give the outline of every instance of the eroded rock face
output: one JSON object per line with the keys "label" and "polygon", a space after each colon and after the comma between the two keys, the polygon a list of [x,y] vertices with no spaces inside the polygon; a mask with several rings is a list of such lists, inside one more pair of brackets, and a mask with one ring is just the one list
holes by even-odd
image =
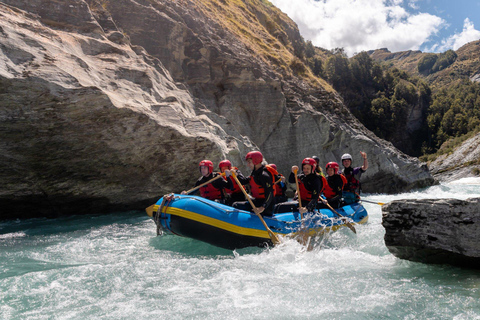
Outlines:
{"label": "eroded rock face", "polygon": [[444,182],[448,182],[468,177],[476,177],[480,176],[480,133],[467,140],[454,150],[452,154],[443,154],[430,164],[430,169],[433,175],[439,180]]}
{"label": "eroded rock face", "polygon": [[[198,161],[206,158],[216,162],[228,158],[244,172],[243,157],[249,150],[258,149],[285,174],[305,157],[317,155],[324,164],[348,152],[354,156],[354,164],[360,165],[360,150],[369,153],[370,168],[362,178],[365,192],[395,192],[428,185],[434,182],[425,165],[399,152],[390,144],[376,137],[350,115],[335,92],[325,87],[325,83],[308,81],[280,69],[274,63],[253,51],[239,37],[208,16],[191,1],[132,1],[34,0],[24,1],[0,0],[0,162],[0,219],[143,208],[164,194],[190,188],[198,177]],[[295,24],[278,20],[281,26],[259,35],[260,40],[271,41],[284,51],[293,50],[301,39]],[[245,10],[248,19],[267,24],[269,15],[256,10],[251,1]]]}
{"label": "eroded rock face", "polygon": [[383,217],[382,224],[386,230],[385,237],[385,243],[391,253],[400,258],[425,263],[437,263],[457,265],[472,268],[480,268],[480,198],[464,200],[453,199],[441,200],[397,200],[382,206]]}

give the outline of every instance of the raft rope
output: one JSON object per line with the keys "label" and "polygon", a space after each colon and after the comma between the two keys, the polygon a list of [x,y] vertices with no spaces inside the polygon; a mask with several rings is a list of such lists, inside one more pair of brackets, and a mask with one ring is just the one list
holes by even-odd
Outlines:
{"label": "raft rope", "polygon": [[[157,236],[161,234],[160,231],[160,230],[162,227],[160,220],[165,219],[167,219],[161,217],[163,211],[166,211],[171,201],[174,197],[173,194],[167,194],[169,195],[164,195],[163,198],[162,202],[158,209],[155,217],[155,221],[157,228],[156,230]],[[164,207],[165,209],[165,210],[163,209]]]}

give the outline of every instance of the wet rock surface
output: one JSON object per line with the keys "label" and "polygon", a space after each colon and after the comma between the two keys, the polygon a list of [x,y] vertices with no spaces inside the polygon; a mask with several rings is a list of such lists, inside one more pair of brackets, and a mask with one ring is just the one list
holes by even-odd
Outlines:
{"label": "wet rock surface", "polygon": [[382,223],[386,231],[384,239],[386,245],[391,253],[400,258],[418,262],[438,264],[448,264],[472,268],[480,268],[480,197],[466,200],[449,199],[435,200],[398,200],[387,204],[382,207],[383,216]]}

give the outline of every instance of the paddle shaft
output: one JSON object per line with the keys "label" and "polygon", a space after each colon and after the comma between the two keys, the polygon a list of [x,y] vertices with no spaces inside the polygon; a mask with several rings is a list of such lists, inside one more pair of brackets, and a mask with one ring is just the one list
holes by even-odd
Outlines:
{"label": "paddle shaft", "polygon": [[215,177],[204,183],[200,184],[200,185],[193,188],[187,191],[186,190],[186,194],[190,194],[190,193],[195,191],[200,188],[220,178],[222,178],[222,175],[219,175]]}
{"label": "paddle shaft", "polygon": [[[297,194],[299,206],[299,209],[302,207],[301,196],[299,186],[298,178],[297,174],[298,170],[296,168],[294,171],[296,187]],[[299,210],[300,211],[301,217],[302,221],[303,219],[303,213]]]}
{"label": "paddle shaft", "polygon": [[[352,224],[350,222],[346,221],[345,223],[349,229],[350,228],[356,235],[356,230]],[[331,206],[328,202],[327,200],[326,204],[336,215],[340,217],[345,217],[343,216],[336,211]]]}
{"label": "paddle shaft", "polygon": [[276,235],[271,230],[268,226],[263,218],[260,214],[256,212],[256,207],[251,199],[238,179],[234,171],[231,171],[232,175],[234,179],[242,191],[249,202],[251,206],[254,210],[254,212],[263,224],[273,243],[274,244],[278,244],[281,242],[280,241]]}
{"label": "paddle shaft", "polygon": [[370,203],[374,204],[381,205],[381,206],[385,204],[385,203],[370,201],[362,199],[361,201],[364,202]]}

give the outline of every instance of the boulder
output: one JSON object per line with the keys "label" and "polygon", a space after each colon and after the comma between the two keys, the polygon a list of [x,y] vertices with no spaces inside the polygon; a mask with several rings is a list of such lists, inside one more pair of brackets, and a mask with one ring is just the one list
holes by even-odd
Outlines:
{"label": "boulder", "polygon": [[440,264],[448,264],[473,268],[480,268],[480,197],[466,200],[449,199],[401,200],[394,201],[383,206],[382,224],[386,231],[384,239],[387,247],[392,254],[402,259],[426,263]]}

